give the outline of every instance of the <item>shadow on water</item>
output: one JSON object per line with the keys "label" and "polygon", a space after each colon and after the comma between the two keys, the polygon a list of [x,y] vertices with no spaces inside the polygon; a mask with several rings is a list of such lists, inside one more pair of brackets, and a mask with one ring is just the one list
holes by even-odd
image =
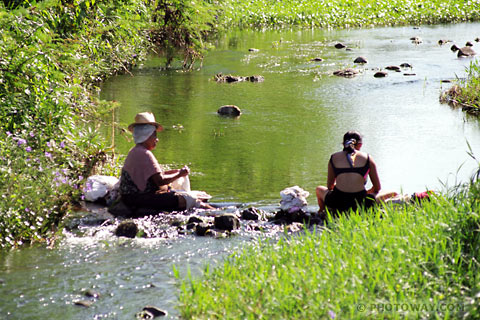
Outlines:
{"label": "shadow on water", "polygon": [[[450,39],[461,45],[475,37],[479,24],[456,25],[349,30],[271,31],[265,32],[233,31],[218,40],[217,49],[206,55],[203,69],[188,73],[163,70],[156,58],[149,61],[129,75],[113,77],[102,86],[101,99],[120,101],[121,107],[115,112],[116,120],[128,126],[137,112],[151,110],[166,129],[159,136],[160,142],[154,152],[160,163],[173,167],[189,165],[192,170],[192,188],[207,191],[215,203],[233,203],[275,209],[280,199],[279,191],[296,184],[310,192],[309,202],[315,211],[314,187],[326,183],[326,166],[330,154],[340,148],[341,138],[347,130],[356,129],[364,134],[364,150],[375,158],[384,189],[408,193],[441,187],[443,183],[467,178],[477,165],[467,157],[467,140],[475,153],[480,154],[480,132],[477,120],[466,117],[461,111],[439,103],[440,92],[452,85],[441,81],[465,76],[465,69],[474,58],[460,59],[450,50],[450,44],[439,46],[438,39]],[[242,232],[234,237],[218,239],[181,233],[170,238],[168,226],[157,228],[160,237],[129,239],[113,237],[114,224],[98,227],[83,227],[67,235],[54,250],[39,246],[0,254],[0,313],[7,319],[130,319],[148,303],[167,310],[173,319],[178,314],[175,309],[177,292],[172,271],[175,264],[184,276],[189,268],[197,276],[206,263],[214,265],[263,233]],[[240,76],[263,75],[265,82],[217,83],[212,79],[218,72]],[[217,116],[216,111],[221,105],[235,104],[243,110],[240,118],[232,119]],[[74,305],[73,301],[89,298],[82,293],[89,289],[102,294],[89,308]],[[400,72],[389,71],[386,78],[374,78],[374,73],[388,66],[409,63],[413,66]],[[332,76],[334,70],[352,67],[360,71],[356,77],[349,79]],[[126,154],[132,144],[117,134],[115,142],[119,153]],[[353,59],[364,55],[369,63],[355,66]],[[350,50],[333,48],[336,42],[343,42]],[[414,45],[410,39],[414,36],[422,37],[422,43]],[[319,57],[323,61],[310,61]]]}

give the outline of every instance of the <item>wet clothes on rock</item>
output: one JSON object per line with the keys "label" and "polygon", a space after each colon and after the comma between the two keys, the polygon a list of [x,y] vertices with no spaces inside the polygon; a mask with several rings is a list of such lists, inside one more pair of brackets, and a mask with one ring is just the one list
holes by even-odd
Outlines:
{"label": "wet clothes on rock", "polygon": [[[328,208],[343,212],[351,209],[355,210],[359,206],[370,207],[375,204],[375,196],[368,194],[366,190],[364,190],[357,192],[345,192],[340,190],[335,186],[334,189],[329,191],[328,192],[325,197],[325,204]],[[334,172],[335,177],[344,173],[356,173],[361,175],[364,179],[366,183],[370,168],[370,159],[367,155],[367,160],[364,166],[360,167],[354,167],[350,162],[350,167],[342,168],[335,167],[331,156],[330,163]]]}

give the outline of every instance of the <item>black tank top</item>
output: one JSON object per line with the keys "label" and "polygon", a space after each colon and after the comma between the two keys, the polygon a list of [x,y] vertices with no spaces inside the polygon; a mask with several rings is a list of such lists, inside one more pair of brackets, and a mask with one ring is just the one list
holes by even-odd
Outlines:
{"label": "black tank top", "polygon": [[336,168],[334,164],[333,165],[332,157],[330,157],[330,163],[332,167],[336,178],[339,174],[346,173],[356,173],[360,174],[366,181],[366,179],[370,170],[370,166],[369,155],[367,155],[367,160],[365,165],[361,167],[354,167],[340,168]]}

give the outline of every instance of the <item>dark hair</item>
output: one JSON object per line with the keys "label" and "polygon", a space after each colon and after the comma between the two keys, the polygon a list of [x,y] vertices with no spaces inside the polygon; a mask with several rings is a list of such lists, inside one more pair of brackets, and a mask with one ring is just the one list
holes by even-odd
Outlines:
{"label": "dark hair", "polygon": [[356,131],[348,131],[348,132],[344,134],[343,141],[343,151],[345,151],[349,154],[353,153],[355,151],[354,147],[357,143],[362,141],[362,137],[360,133]]}

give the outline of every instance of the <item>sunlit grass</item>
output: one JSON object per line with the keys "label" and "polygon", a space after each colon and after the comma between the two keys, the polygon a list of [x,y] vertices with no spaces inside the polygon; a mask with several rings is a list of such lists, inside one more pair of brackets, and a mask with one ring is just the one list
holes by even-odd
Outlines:
{"label": "sunlit grass", "polygon": [[475,184],[469,191],[457,194],[453,197],[439,196],[420,206],[390,207],[370,212],[364,212],[330,221],[328,229],[315,231],[292,237],[286,237],[277,242],[264,241],[230,258],[221,266],[212,270],[207,269],[201,279],[188,279],[181,282],[180,309],[183,318],[220,319],[384,319],[425,318],[456,319],[464,316],[471,319],[479,317],[480,288],[478,275],[480,240],[479,236],[478,193],[479,184]]}
{"label": "sunlit grass", "polygon": [[479,0],[469,1],[429,0],[411,1],[389,0],[391,1],[373,0],[360,1],[356,0],[335,0],[331,1],[321,0],[286,1],[240,0],[227,0],[223,2],[224,18],[223,24],[228,26],[235,25],[243,28],[254,27],[279,28],[293,26],[330,28],[339,27],[345,28],[352,27],[369,27],[376,26],[433,24],[471,21],[478,20],[480,16],[480,4]]}

